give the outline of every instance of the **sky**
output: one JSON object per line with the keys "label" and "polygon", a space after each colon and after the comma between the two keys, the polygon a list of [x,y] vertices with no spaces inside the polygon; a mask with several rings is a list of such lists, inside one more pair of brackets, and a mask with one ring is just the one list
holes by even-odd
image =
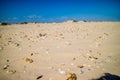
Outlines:
{"label": "sky", "polygon": [[0,22],[18,23],[23,22],[61,22],[69,20],[78,20],[95,21],[120,21],[120,0],[0,0]]}

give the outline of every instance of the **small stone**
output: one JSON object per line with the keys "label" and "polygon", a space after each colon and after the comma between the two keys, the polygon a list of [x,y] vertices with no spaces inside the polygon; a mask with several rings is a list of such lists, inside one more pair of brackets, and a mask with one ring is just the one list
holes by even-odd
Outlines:
{"label": "small stone", "polygon": [[21,44],[16,43],[16,46],[19,46]]}
{"label": "small stone", "polygon": [[37,80],[43,77],[43,75],[41,75],[37,77],[36,80]]}
{"label": "small stone", "polygon": [[33,53],[31,53],[31,56],[33,56]]}
{"label": "small stone", "polygon": [[5,70],[6,69],[10,66],[8,65],[4,65],[3,69]]}
{"label": "small stone", "polygon": [[33,63],[33,61],[34,60],[30,59],[29,63]]}
{"label": "small stone", "polygon": [[95,59],[99,59],[97,57],[93,57]]}
{"label": "small stone", "polygon": [[9,62],[9,60],[5,60],[8,62]]}
{"label": "small stone", "polygon": [[89,68],[85,71],[90,72],[92,70]]}
{"label": "small stone", "polygon": [[39,35],[40,37],[47,36],[47,33],[42,33],[44,34],[40,33]]}
{"label": "small stone", "polygon": [[76,58],[73,58],[73,60],[76,60]]}
{"label": "small stone", "polygon": [[79,68],[83,68],[85,66],[82,65],[80,66],[76,66]]}
{"label": "small stone", "polygon": [[85,73],[81,70],[78,72],[81,74]]}
{"label": "small stone", "polygon": [[92,51],[93,50],[89,50],[90,54]]}

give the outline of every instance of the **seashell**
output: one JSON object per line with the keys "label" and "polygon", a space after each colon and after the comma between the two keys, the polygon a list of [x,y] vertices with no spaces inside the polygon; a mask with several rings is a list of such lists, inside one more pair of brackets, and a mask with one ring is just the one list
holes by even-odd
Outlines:
{"label": "seashell", "polygon": [[78,72],[81,74],[85,73],[81,70]]}
{"label": "seashell", "polygon": [[25,61],[31,63],[33,62],[33,60],[29,58],[26,58]]}
{"label": "seashell", "polygon": [[4,65],[3,69],[5,70],[6,69],[10,66],[8,65]]}
{"label": "seashell", "polygon": [[25,61],[28,62],[30,61],[30,58],[26,58]]}
{"label": "seashell", "polygon": [[75,73],[67,73],[67,80],[77,80],[77,77]]}
{"label": "seashell", "polygon": [[61,69],[58,69],[58,72],[61,74],[66,74],[66,71]]}
{"label": "seashell", "polygon": [[72,77],[72,73],[68,72],[66,75],[68,79],[69,78]]}

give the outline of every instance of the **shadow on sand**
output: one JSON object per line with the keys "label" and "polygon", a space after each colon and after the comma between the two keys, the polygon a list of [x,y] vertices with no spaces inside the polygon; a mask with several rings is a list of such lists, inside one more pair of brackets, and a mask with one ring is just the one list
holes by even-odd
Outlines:
{"label": "shadow on sand", "polygon": [[120,80],[120,76],[119,76],[112,74],[108,73],[104,73],[104,75],[99,78],[95,79],[91,79],[94,80]]}

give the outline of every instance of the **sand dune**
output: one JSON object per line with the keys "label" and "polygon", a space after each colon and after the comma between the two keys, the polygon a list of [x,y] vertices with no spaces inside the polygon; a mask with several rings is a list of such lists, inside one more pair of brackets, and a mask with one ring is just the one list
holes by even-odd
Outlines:
{"label": "sand dune", "polygon": [[38,78],[41,80],[67,80],[67,78],[66,74],[69,73],[75,73],[77,77],[77,80],[88,80],[99,77],[104,73],[109,73],[114,74],[120,76],[120,39],[120,22],[80,22],[66,21],[68,22],[58,23],[39,23],[33,24],[35,23],[21,24],[15,24],[3,26],[2,24],[0,27],[0,80],[35,80]]}

